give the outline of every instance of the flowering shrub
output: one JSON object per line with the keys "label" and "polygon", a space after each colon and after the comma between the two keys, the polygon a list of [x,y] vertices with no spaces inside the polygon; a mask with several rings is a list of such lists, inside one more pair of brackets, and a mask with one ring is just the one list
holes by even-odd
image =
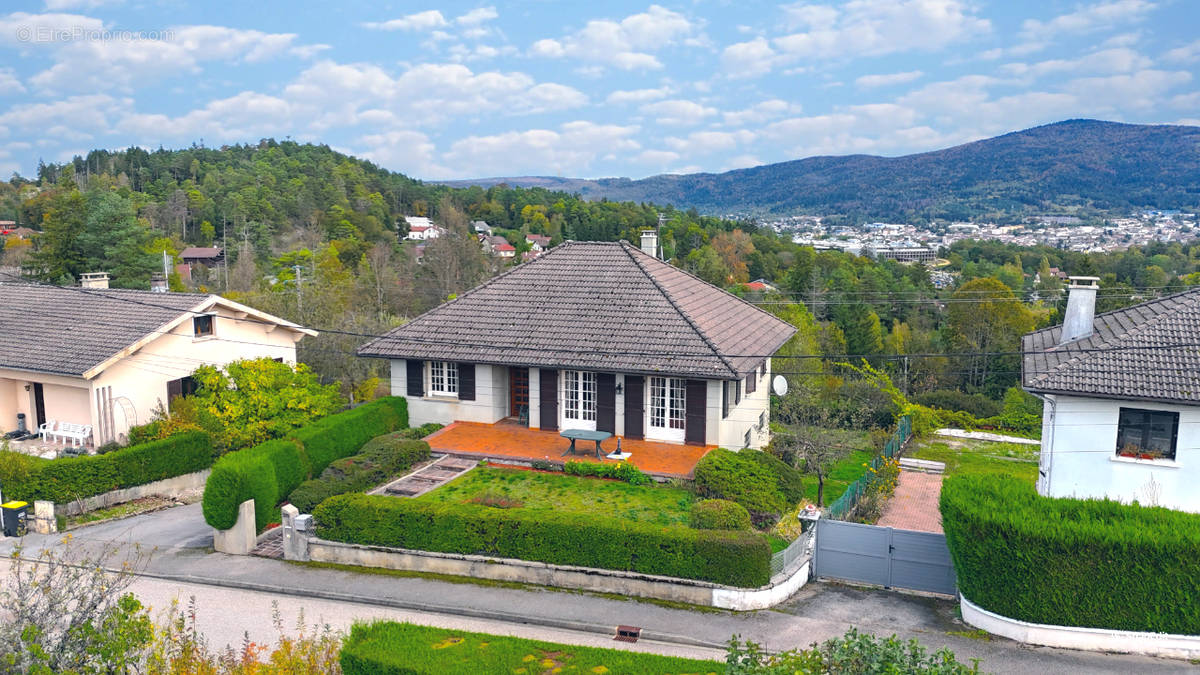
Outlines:
{"label": "flowering shrub", "polygon": [[623,481],[635,485],[647,485],[652,483],[653,479],[635,466],[629,463],[621,461],[614,464],[610,464],[582,461],[567,461],[563,469],[564,473],[571,475],[607,478]]}

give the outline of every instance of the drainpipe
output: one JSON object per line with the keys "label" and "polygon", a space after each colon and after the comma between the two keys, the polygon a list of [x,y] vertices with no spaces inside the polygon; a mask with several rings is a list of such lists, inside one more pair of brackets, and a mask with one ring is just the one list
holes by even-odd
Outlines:
{"label": "drainpipe", "polygon": [[[1050,480],[1053,468],[1054,454],[1054,433],[1056,418],[1056,398],[1051,395],[1042,395],[1035,392],[1029,392],[1048,405],[1049,412],[1043,423],[1043,436],[1041,442],[1042,451],[1039,456],[1039,483],[1045,487],[1044,491],[1038,490],[1044,497],[1049,495]],[[1044,467],[1041,460],[1045,456]],[[1051,451],[1046,452],[1048,446]]]}

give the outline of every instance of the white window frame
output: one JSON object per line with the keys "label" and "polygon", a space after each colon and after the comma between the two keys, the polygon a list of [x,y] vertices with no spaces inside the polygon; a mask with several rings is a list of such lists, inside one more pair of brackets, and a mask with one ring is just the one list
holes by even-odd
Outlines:
{"label": "white window frame", "polygon": [[596,373],[588,371],[563,370],[561,380],[561,429],[580,429],[595,430],[597,417],[597,380]]}
{"label": "white window frame", "polygon": [[686,434],[686,383],[684,379],[650,376],[645,395],[646,425],[646,438],[674,442],[684,442]]}
{"label": "white window frame", "polygon": [[459,393],[458,363],[454,362],[440,361],[430,361],[428,369],[429,377],[429,385],[428,390],[431,396],[458,398]]}

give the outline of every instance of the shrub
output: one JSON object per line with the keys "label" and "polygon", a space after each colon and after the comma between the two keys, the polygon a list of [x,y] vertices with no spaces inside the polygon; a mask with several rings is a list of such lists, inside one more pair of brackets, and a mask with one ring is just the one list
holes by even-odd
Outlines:
{"label": "shrub", "polygon": [[635,485],[650,485],[654,480],[635,466],[624,461],[612,464],[584,461],[572,460],[566,462],[563,467],[564,473],[578,476],[608,478],[618,480]]}
{"label": "shrub", "polygon": [[444,425],[432,422],[423,424],[416,428],[406,429],[402,432],[404,438],[415,439],[419,440],[441,429]]}
{"label": "shrub", "polygon": [[983,418],[997,416],[1001,411],[1001,404],[981,394],[971,394],[957,390],[940,389],[913,396],[912,400],[927,407],[941,409],[949,411],[963,411],[976,418]]}
{"label": "shrub", "polygon": [[428,443],[401,437],[404,432],[395,432],[371,440],[363,446],[359,454],[335,461],[323,471],[319,478],[306,481],[298,486],[288,497],[289,501],[304,513],[311,513],[316,506],[329,497],[340,494],[363,491],[381,484],[390,478],[406,471],[414,465],[429,458],[430,452]]}
{"label": "shrub", "polygon": [[6,453],[0,460],[0,477],[6,498],[28,501],[45,500],[61,503],[203,470],[212,464],[213,450],[211,438],[205,433],[192,431],[179,434],[166,439],[128,447],[99,455],[89,455],[51,460],[26,461],[18,452]]}
{"label": "shrub", "polygon": [[1039,497],[1029,483],[1009,476],[986,474],[947,477],[940,500],[943,523],[962,595],[983,608],[1014,619],[1044,624],[1200,635],[1200,557],[1200,515],[1161,508],[1122,504],[1114,501]]}
{"label": "shrub", "polygon": [[772,514],[776,517],[787,508],[787,501],[780,489],[780,480],[772,465],[755,456],[766,454],[759,451],[749,450],[734,452],[724,449],[716,449],[704,456],[694,469],[694,480],[697,493],[704,498],[721,499],[737,502],[752,513]]}
{"label": "shrub", "polygon": [[314,511],[320,537],[351,543],[453,553],[486,555],[703,580],[743,587],[758,587],[769,581],[771,550],[766,538],[756,533],[693,529],[685,526],[665,526],[570,512],[532,513],[467,504],[449,504],[358,494],[346,494],[327,499]]}
{"label": "shrub", "polygon": [[751,458],[768,468],[775,474],[778,487],[788,506],[798,503],[804,498],[804,489],[802,483],[802,472],[768,452],[752,451],[743,451]]}
{"label": "shrub", "polygon": [[751,521],[749,512],[738,503],[719,499],[709,499],[700,501],[693,506],[690,515],[690,526],[697,529],[726,530],[751,530]]}
{"label": "shrub", "polygon": [[742,675],[766,675],[802,673],[893,673],[955,675],[969,675],[979,672],[977,659],[968,665],[957,660],[954,653],[944,647],[931,654],[914,639],[903,641],[895,636],[880,638],[851,628],[844,636],[831,639],[820,645],[814,643],[808,650],[792,650],[772,654],[750,640],[742,644],[735,635],[730,641],[727,653],[727,672]]}
{"label": "shrub", "polygon": [[407,425],[407,404],[403,398],[387,397],[345,412],[330,416],[296,430],[289,439],[271,441],[223,456],[214,467],[206,485],[203,501],[203,513],[208,524],[218,529],[228,529],[236,523],[238,505],[247,499],[254,499],[257,524],[260,529],[276,519],[275,507],[307,477],[324,470],[332,461],[356,453],[369,439]]}

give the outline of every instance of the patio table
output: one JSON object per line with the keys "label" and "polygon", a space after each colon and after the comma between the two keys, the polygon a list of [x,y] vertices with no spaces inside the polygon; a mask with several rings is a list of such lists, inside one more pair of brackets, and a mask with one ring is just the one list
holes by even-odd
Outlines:
{"label": "patio table", "polygon": [[614,435],[610,432],[582,429],[565,429],[560,432],[561,436],[570,440],[570,447],[562,456],[577,454],[575,444],[577,440],[595,441],[596,445],[596,457],[601,457],[601,442],[610,438]]}

